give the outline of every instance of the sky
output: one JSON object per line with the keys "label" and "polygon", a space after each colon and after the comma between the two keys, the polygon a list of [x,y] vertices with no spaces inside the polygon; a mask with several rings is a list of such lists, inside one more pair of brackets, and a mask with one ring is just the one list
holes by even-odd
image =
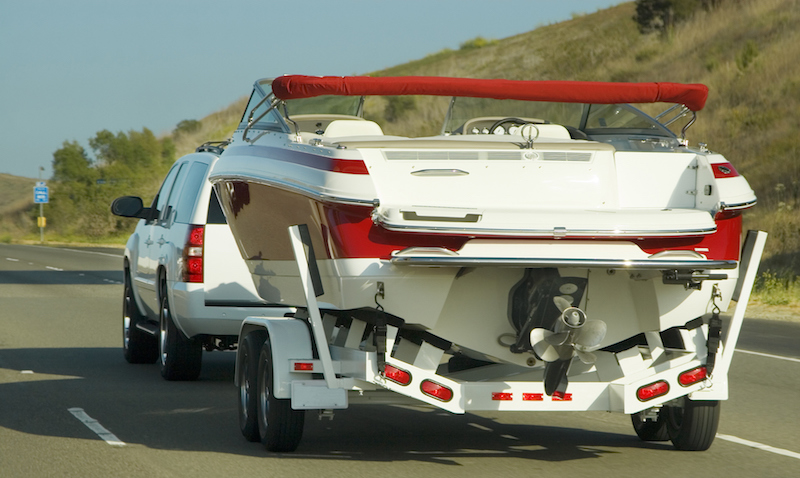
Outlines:
{"label": "sky", "polygon": [[573,14],[591,13],[623,2],[610,0],[149,0],[0,0],[0,145],[0,173],[47,179],[52,175],[52,155],[67,141],[77,141],[89,151],[88,140],[104,129],[115,133],[148,128],[157,135],[169,132],[183,119],[200,119],[249,94],[254,80],[286,74],[332,75],[359,75],[419,59],[446,48],[458,49],[461,43],[479,36],[498,40],[572,18]]}

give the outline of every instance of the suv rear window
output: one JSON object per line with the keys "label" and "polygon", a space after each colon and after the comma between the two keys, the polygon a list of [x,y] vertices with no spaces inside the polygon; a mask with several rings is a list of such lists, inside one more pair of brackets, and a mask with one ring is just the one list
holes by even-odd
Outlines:
{"label": "suv rear window", "polygon": [[226,219],[220,205],[216,191],[213,187],[209,203],[207,219],[207,224],[227,224]]}
{"label": "suv rear window", "polygon": [[179,223],[190,223],[192,212],[197,199],[198,193],[203,183],[208,167],[206,163],[194,162],[189,170],[182,190],[176,206],[177,211],[175,221]]}

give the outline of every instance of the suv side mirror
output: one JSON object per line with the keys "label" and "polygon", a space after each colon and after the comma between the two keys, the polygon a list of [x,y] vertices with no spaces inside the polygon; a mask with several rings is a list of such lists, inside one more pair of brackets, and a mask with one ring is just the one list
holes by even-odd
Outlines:
{"label": "suv side mirror", "polygon": [[130,196],[124,196],[115,199],[111,205],[111,213],[117,216],[148,219],[151,212],[151,208],[144,208],[142,200],[140,197]]}

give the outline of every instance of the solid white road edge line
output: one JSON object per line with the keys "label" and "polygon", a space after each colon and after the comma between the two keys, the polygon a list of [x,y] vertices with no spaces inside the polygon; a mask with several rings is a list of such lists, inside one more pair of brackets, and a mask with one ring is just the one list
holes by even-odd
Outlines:
{"label": "solid white road edge line", "polygon": [[87,415],[82,408],[71,408],[67,410],[86,426],[95,433],[108,444],[114,446],[125,446],[126,444],[104,427],[96,420]]}
{"label": "solid white road edge line", "polygon": [[797,459],[800,459],[800,453],[794,452],[747,440],[734,436],[717,433],[715,437],[725,440],[758,449],[781,455]]}
{"label": "solid white road edge line", "polygon": [[795,358],[776,355],[757,352],[739,349],[737,347],[736,352],[765,357],[772,358],[789,361],[800,363],[800,359]]}

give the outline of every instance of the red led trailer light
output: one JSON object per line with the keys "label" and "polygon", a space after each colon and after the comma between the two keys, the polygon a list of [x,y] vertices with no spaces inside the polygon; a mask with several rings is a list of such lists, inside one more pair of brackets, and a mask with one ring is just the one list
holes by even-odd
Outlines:
{"label": "red led trailer light", "polygon": [[190,228],[186,244],[183,253],[184,264],[182,278],[182,282],[201,283],[204,281],[204,267],[203,263],[204,249],[204,226],[192,225]]}
{"label": "red led trailer light", "polygon": [[542,393],[523,393],[522,396],[522,400],[525,401],[543,401],[544,399],[544,394]]}
{"label": "red led trailer light", "polygon": [[392,381],[401,385],[408,385],[411,381],[411,373],[388,364],[385,364],[384,377]]}
{"label": "red led trailer light", "polygon": [[694,384],[704,380],[707,378],[707,370],[705,366],[700,366],[693,369],[684,372],[679,375],[679,381],[680,385],[686,387]]}
{"label": "red led trailer light", "polygon": [[424,394],[441,401],[446,402],[450,401],[453,397],[453,392],[450,388],[427,379],[421,383],[421,390]]}
{"label": "red led trailer light", "polygon": [[656,382],[642,387],[637,390],[637,398],[641,401],[648,401],[663,395],[667,394],[669,391],[669,384],[664,380],[660,380]]}
{"label": "red led trailer light", "polygon": [[492,392],[492,400],[495,401],[509,401],[513,400],[513,394],[509,392]]}
{"label": "red led trailer light", "polygon": [[294,371],[312,371],[314,370],[314,366],[313,362],[295,362],[294,365]]}

